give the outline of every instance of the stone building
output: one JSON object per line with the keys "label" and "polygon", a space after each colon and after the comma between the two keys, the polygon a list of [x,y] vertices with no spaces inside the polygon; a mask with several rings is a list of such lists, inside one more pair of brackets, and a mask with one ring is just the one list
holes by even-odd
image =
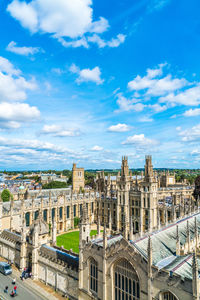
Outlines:
{"label": "stone building", "polygon": [[[90,300],[94,299],[103,300],[191,300],[199,300],[200,247],[200,197],[193,198],[193,188],[189,186],[183,186],[159,187],[159,176],[153,169],[151,156],[146,156],[145,163],[145,171],[140,178],[135,178],[129,170],[127,157],[123,157],[121,171],[115,178],[99,173],[96,180],[97,191],[86,192],[82,194],[74,192],[70,189],[33,191],[19,195],[18,200],[5,203],[0,202],[0,256],[14,262],[19,269],[31,267],[34,279],[40,280],[66,295],[69,299]],[[56,236],[58,232],[66,231],[73,227],[75,215],[81,218],[80,224],[79,255],[63,249],[56,246]],[[90,225],[96,223],[97,233],[95,237],[90,238]],[[105,226],[102,234],[100,229],[101,225]],[[51,224],[51,232],[49,232],[49,224]]]}
{"label": "stone building", "polygon": [[74,162],[72,170],[72,190],[75,192],[79,192],[81,187],[83,190],[85,186],[84,173],[84,168],[77,168],[76,164]]}
{"label": "stone building", "polygon": [[73,192],[69,187],[65,189],[58,189],[35,191],[31,191],[27,193],[25,199],[23,194],[19,194],[18,200],[7,202],[0,202],[0,230],[8,229],[12,230],[14,229],[18,231],[21,229],[23,219],[25,219],[26,228],[28,227],[37,219],[39,215],[39,210],[41,213],[43,218],[48,224],[52,224],[55,219],[57,226],[57,232],[63,232],[68,230],[74,227],[74,218],[76,217],[81,218],[83,204],[85,203],[88,211],[89,220],[92,224],[95,220],[96,200],[96,195],[94,191],[89,191],[82,194],[77,193]]}
{"label": "stone building", "polygon": [[184,215],[194,208],[195,200],[192,195],[194,187],[190,186],[184,186],[176,185],[164,187],[160,187],[159,184],[160,179],[157,173],[153,171],[152,158],[151,156],[146,156],[145,163],[145,171],[144,176],[134,178],[129,170],[127,157],[122,157],[121,173],[118,174],[112,185],[111,175],[106,178],[102,172],[97,175],[97,190],[99,194],[99,198],[97,198],[97,210],[100,216],[102,224],[106,223],[108,227],[111,226],[112,230],[124,233],[125,237],[127,237],[128,232],[132,234],[138,233],[149,232],[157,228],[161,225],[166,225],[170,222],[175,221],[180,215]]}
{"label": "stone building", "polygon": [[[196,212],[186,217],[182,218],[173,223],[138,238],[133,235],[131,240],[126,238],[120,234],[108,234],[105,225],[103,235],[92,239],[87,235],[81,237],[80,242],[79,269],[79,299],[84,300],[100,299],[105,300],[121,300],[129,299],[134,300],[138,299],[147,300],[186,300],[199,299],[199,293],[200,289],[199,280],[200,265],[199,252],[200,214],[196,206]],[[81,226],[86,226],[82,223]]]}

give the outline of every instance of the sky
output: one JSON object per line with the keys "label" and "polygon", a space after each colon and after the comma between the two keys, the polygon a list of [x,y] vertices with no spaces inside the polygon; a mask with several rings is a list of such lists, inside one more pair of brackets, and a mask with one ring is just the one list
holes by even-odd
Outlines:
{"label": "sky", "polygon": [[66,169],[71,168],[73,162],[87,169],[120,168],[122,155],[128,155],[130,168],[143,168],[145,155],[153,155],[153,166],[163,168],[200,168],[200,21],[199,16],[200,4],[198,0],[125,0],[121,1],[107,0],[0,0],[0,39],[0,170]]}

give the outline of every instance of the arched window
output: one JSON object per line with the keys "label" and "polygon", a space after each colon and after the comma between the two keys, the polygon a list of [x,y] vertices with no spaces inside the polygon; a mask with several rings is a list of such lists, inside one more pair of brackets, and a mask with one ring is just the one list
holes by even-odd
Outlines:
{"label": "arched window", "polygon": [[139,279],[134,269],[130,263],[127,260],[123,259],[114,267],[114,286],[115,300],[136,300],[140,299],[140,290]]}
{"label": "arched window", "polygon": [[178,300],[172,293],[168,291],[169,292],[164,292],[162,295],[162,300]]}
{"label": "arched window", "polygon": [[96,261],[92,258],[90,260],[90,275],[89,273],[90,281],[90,289],[91,291],[96,293],[97,295],[98,291],[98,265]]}
{"label": "arched window", "polygon": [[29,227],[30,225],[30,212],[27,212],[25,215],[25,219],[26,227]]}

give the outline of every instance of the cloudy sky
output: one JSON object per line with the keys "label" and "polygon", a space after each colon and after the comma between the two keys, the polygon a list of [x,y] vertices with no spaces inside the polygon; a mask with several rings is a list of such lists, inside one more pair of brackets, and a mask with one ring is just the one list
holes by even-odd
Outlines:
{"label": "cloudy sky", "polygon": [[174,168],[200,168],[200,162],[200,39],[200,21],[199,16],[200,4],[198,0],[125,0],[121,1],[111,0],[1,0],[0,4],[1,34],[0,50],[0,169],[58,169],[71,168],[73,161],[86,168],[119,168],[122,155],[128,155],[130,168],[144,167],[144,155],[152,153],[154,166]]}

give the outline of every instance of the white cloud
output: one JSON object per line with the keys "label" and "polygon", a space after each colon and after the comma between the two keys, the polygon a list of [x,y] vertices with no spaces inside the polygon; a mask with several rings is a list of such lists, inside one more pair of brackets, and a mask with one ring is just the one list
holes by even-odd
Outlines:
{"label": "white cloud", "polygon": [[13,64],[7,59],[3,57],[0,56],[0,72],[9,75],[19,76],[21,73],[22,72],[18,69],[14,68]]}
{"label": "white cloud", "polygon": [[158,104],[154,104],[152,105],[148,105],[148,107],[152,109],[157,113],[165,111],[167,108],[167,106],[165,105],[162,106]]}
{"label": "white cloud", "polygon": [[26,46],[21,47],[17,46],[16,42],[12,41],[8,44],[8,45],[6,49],[8,51],[12,52],[16,54],[28,56],[29,55],[33,55],[41,51],[39,47],[24,47]]}
{"label": "white cloud", "polygon": [[115,96],[117,96],[117,103],[119,106],[119,110],[116,110],[119,112],[124,111],[128,111],[132,110],[138,112],[142,112],[145,107],[145,105],[141,103],[136,103],[140,100],[139,99],[131,98],[133,99],[128,99],[121,94],[123,93],[119,93]]}
{"label": "white cloud", "polygon": [[181,131],[179,134],[182,138],[180,139],[184,142],[198,142],[200,139],[200,124],[197,125],[192,127],[192,128],[185,130]]}
{"label": "white cloud", "polygon": [[200,109],[198,108],[194,109],[190,109],[184,112],[183,115],[184,116],[188,117],[199,116],[200,114]]}
{"label": "white cloud", "polygon": [[79,39],[71,41],[67,41],[63,38],[61,37],[57,37],[57,39],[63,46],[67,48],[69,47],[76,48],[81,47],[81,46],[85,48],[89,48],[89,45],[85,37],[83,37]]}
{"label": "white cloud", "polygon": [[135,91],[146,90],[146,95],[157,96],[161,96],[180,89],[181,88],[185,87],[188,83],[184,78],[179,79],[177,78],[172,78],[172,75],[170,74],[162,78],[158,78],[163,74],[163,67],[167,65],[165,64],[160,64],[158,69],[147,69],[147,75],[143,77],[142,77],[138,74],[132,81],[128,82],[128,86],[131,91],[133,90]]}
{"label": "white cloud", "polygon": [[103,147],[96,145],[95,147],[94,145],[91,149],[91,151],[102,151],[103,149]]}
{"label": "white cloud", "polygon": [[117,47],[121,44],[124,43],[126,36],[123,34],[118,34],[116,38],[112,38],[110,42],[109,40],[107,43],[108,46],[113,48]]}
{"label": "white cloud", "polygon": [[20,76],[21,72],[20,70],[14,68],[14,66],[6,59],[2,57],[0,57],[0,100],[3,101],[18,101],[25,100],[27,97],[27,93],[26,95],[27,90],[34,90],[38,87],[33,79],[31,81],[27,81],[24,77]]}
{"label": "white cloud", "polygon": [[127,126],[129,125],[118,123],[120,124],[110,126],[108,129],[108,131],[113,132],[125,132],[130,131],[131,127],[132,126]]}
{"label": "white cloud", "polygon": [[90,68],[80,70],[75,64],[72,64],[70,68],[70,71],[79,75],[79,76],[76,80],[77,83],[87,82],[92,81],[90,82],[94,82],[98,85],[103,83],[104,81],[105,80],[101,79],[101,72],[99,67],[97,66],[92,69],[88,69]]}
{"label": "white cloud", "polygon": [[47,151],[51,152],[62,153],[69,152],[69,150],[63,147],[57,146],[51,143],[37,140],[33,140],[13,139],[9,139],[4,137],[0,137],[0,146],[7,146],[18,149],[24,148],[22,149],[32,149],[38,151]]}
{"label": "white cloud", "polygon": [[50,125],[44,125],[44,126],[41,132],[43,134],[48,134],[52,135],[56,137],[72,137],[77,136],[81,133],[77,130],[71,129],[66,129],[59,125],[55,125],[54,124]]}
{"label": "white cloud", "polygon": [[25,122],[29,122],[37,120],[40,118],[40,113],[37,107],[32,106],[32,107],[25,103],[10,103],[2,102],[4,103],[0,103],[0,122],[3,121]]}
{"label": "white cloud", "polygon": [[[24,1],[14,0],[8,5],[7,10],[11,15],[11,16],[20,22],[23,27],[34,33],[38,32],[43,33],[47,33],[51,35],[51,37],[57,38],[62,45],[66,47],[78,47],[82,46],[88,49],[88,44],[85,36],[89,37],[93,34],[101,34],[108,30],[109,26],[108,20],[101,16],[98,21],[93,20],[92,0],[40,0],[33,0],[28,3]],[[125,38],[124,34],[118,34],[117,37],[105,43],[110,47],[117,47],[124,42]],[[92,42],[99,44],[98,42],[93,40]]]}
{"label": "white cloud", "polygon": [[162,97],[160,98],[160,102],[168,102],[173,104],[186,105],[195,106],[199,104],[200,102],[200,84],[198,83],[197,85],[178,93],[177,94],[171,93],[164,97]]}
{"label": "white cloud", "polygon": [[144,116],[140,118],[139,121],[142,122],[151,122],[154,120],[150,117],[148,116]]}
{"label": "white cloud", "polygon": [[144,134],[141,134],[137,135],[130,136],[125,140],[127,141],[122,142],[122,144],[127,145],[136,145],[134,146],[139,147],[154,146],[158,144],[158,141],[152,139],[146,138]]}

